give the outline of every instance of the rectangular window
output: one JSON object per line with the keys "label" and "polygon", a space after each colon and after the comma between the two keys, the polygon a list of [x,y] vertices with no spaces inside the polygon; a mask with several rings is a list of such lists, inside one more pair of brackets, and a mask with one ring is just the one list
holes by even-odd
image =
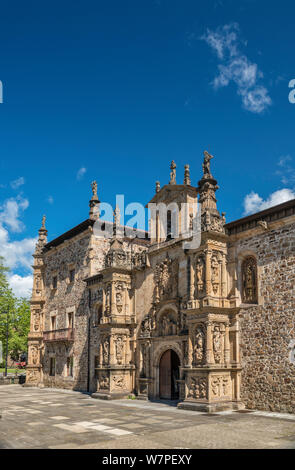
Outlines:
{"label": "rectangular window", "polygon": [[57,289],[57,276],[54,276],[52,279],[52,287],[53,289]]}
{"label": "rectangular window", "polygon": [[55,316],[51,316],[51,330],[56,330],[56,316],[54,315]]}
{"label": "rectangular window", "polygon": [[73,370],[74,360],[72,356],[71,357],[67,357],[67,376],[69,377],[73,377]]}
{"label": "rectangular window", "polygon": [[71,328],[72,330],[73,326],[73,312],[69,312],[71,313],[68,313],[68,328]]}
{"label": "rectangular window", "polygon": [[72,283],[74,282],[75,278],[75,269],[71,269],[69,272],[69,282]]}
{"label": "rectangular window", "polygon": [[56,368],[56,358],[54,357],[50,357],[50,371],[49,375],[51,376],[55,376]]}

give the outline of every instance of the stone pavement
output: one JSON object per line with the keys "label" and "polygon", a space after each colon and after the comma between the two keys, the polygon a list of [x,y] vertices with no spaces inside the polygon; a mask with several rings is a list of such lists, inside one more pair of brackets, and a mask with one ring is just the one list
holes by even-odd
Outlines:
{"label": "stone pavement", "polygon": [[0,407],[2,414],[0,421],[0,448],[35,448],[68,449],[72,448],[107,449],[158,449],[178,449],[201,448],[215,449],[222,448],[256,448],[295,448],[295,415],[287,415],[265,412],[225,412],[210,414],[177,409],[170,404],[130,400],[103,401],[94,399],[84,393],[53,389],[25,388],[19,385],[0,386]]}

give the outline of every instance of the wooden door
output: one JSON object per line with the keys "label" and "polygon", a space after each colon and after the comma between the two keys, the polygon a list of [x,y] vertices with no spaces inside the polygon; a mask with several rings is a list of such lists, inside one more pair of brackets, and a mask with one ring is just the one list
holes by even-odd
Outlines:
{"label": "wooden door", "polygon": [[160,361],[159,372],[160,389],[159,392],[160,398],[165,399],[171,399],[171,387],[172,385],[171,380],[172,376],[171,365],[171,350],[167,350],[162,356]]}

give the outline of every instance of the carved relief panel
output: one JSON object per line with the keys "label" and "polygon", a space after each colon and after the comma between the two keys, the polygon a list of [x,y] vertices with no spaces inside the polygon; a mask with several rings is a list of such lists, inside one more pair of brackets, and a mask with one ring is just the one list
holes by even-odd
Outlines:
{"label": "carved relief panel", "polygon": [[191,376],[189,382],[187,398],[198,399],[205,399],[207,396],[207,378],[202,376]]}
{"label": "carved relief panel", "polygon": [[195,329],[194,333],[193,342],[193,365],[197,366],[198,365],[202,364],[205,360],[205,349],[206,333],[206,329],[204,324],[199,324]]}

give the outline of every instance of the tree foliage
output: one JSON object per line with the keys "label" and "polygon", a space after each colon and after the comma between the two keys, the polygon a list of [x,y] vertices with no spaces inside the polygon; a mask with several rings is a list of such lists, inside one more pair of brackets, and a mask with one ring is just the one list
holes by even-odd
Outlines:
{"label": "tree foliage", "polygon": [[30,326],[30,306],[28,300],[24,298],[17,298],[13,293],[9,286],[7,275],[9,269],[5,267],[3,257],[0,256],[0,341],[2,342],[3,360],[5,355],[6,347],[7,327],[8,329],[8,351],[12,359],[17,360],[19,359],[19,355],[27,352],[27,338]]}

